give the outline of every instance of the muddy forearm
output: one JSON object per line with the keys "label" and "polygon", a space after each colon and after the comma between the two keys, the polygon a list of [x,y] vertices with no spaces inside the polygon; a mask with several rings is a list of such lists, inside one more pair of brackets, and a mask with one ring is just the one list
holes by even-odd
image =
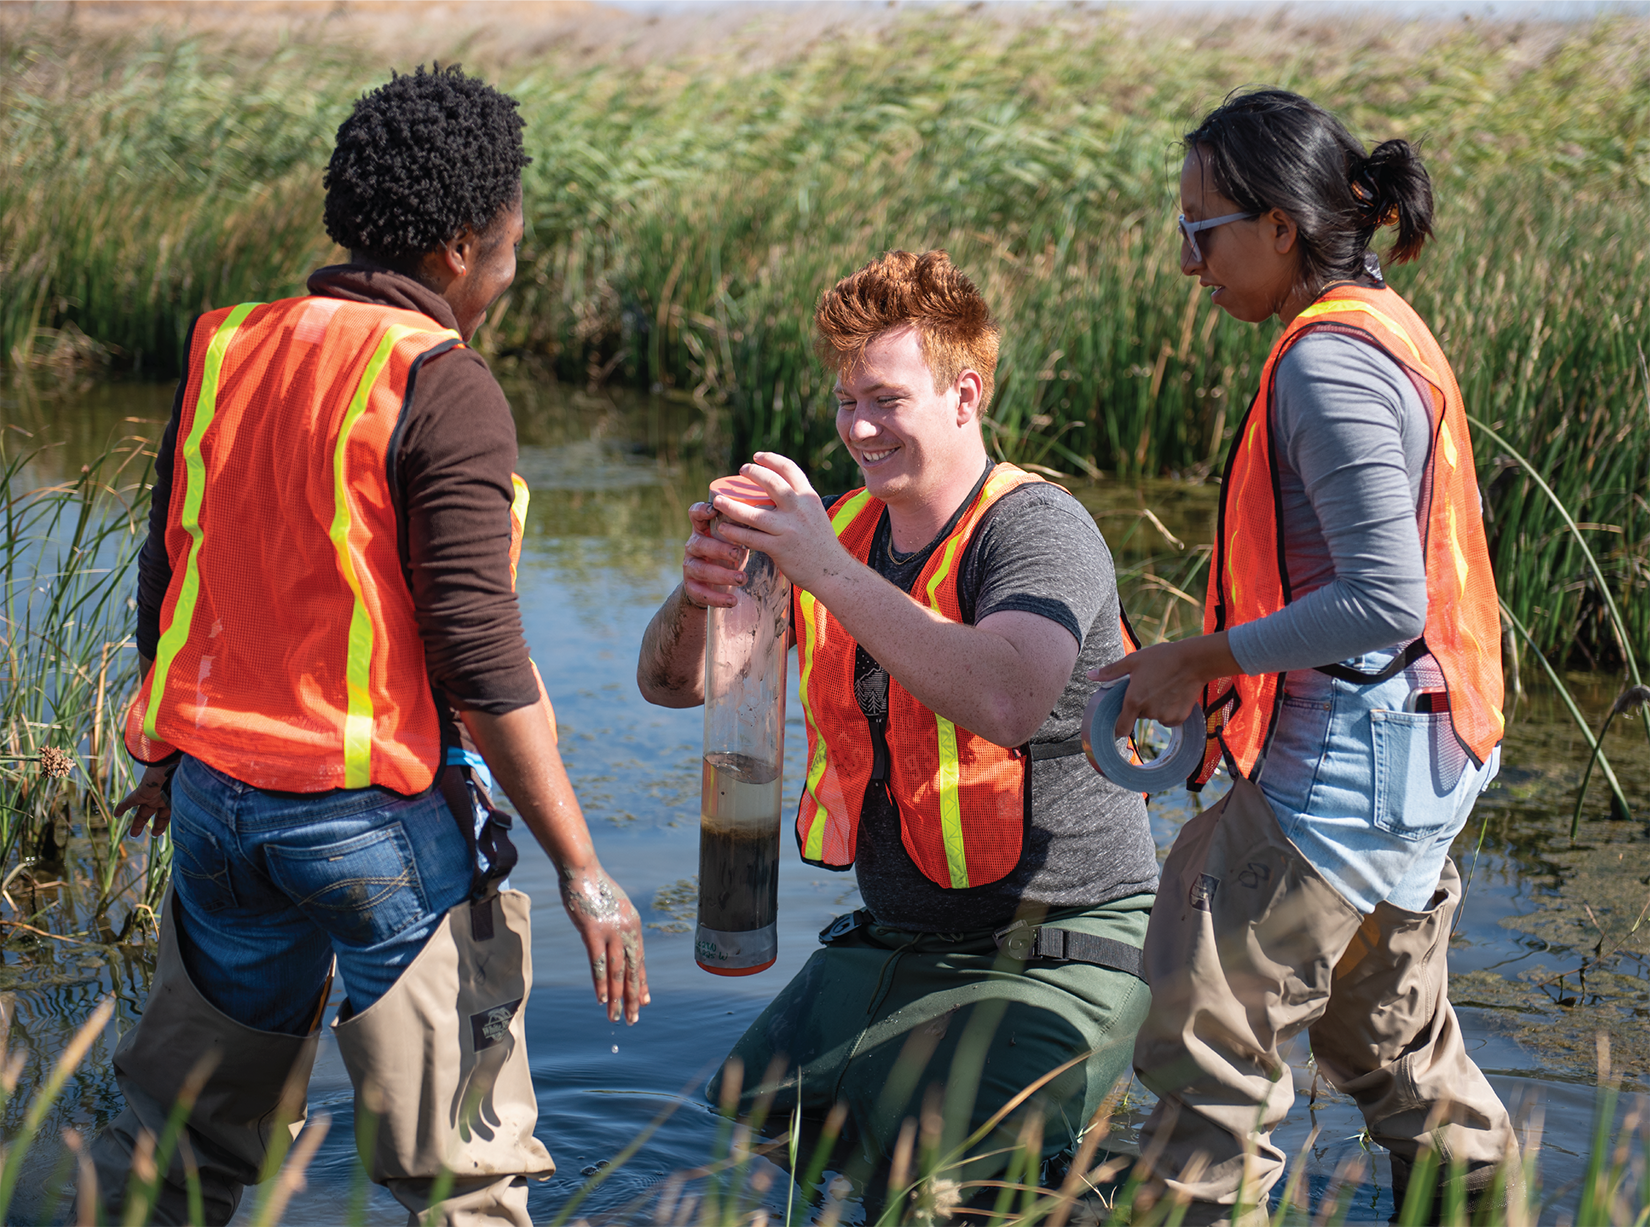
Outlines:
{"label": "muddy forearm", "polygon": [[697,706],[703,702],[703,689],[706,611],[688,600],[683,587],[679,586],[656,612],[644,634],[638,659],[637,682],[642,695],[653,705],[679,708]]}
{"label": "muddy forearm", "polygon": [[640,1007],[649,1001],[639,915],[621,888],[605,873],[598,860],[585,821],[557,749],[546,699],[499,716],[471,710],[461,715],[496,780],[555,865],[562,901],[589,954],[596,993],[612,1020],[636,1021]]}

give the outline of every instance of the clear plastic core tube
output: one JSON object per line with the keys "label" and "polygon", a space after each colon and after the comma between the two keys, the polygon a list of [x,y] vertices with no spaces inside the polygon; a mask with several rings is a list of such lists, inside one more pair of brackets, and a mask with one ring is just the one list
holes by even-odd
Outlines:
{"label": "clear plastic core tube", "polygon": [[698,923],[695,944],[696,962],[710,972],[727,975],[753,974],[771,965],[777,956],[777,879],[780,843],[785,679],[791,584],[764,553],[750,551],[743,566],[747,579],[733,607],[707,610]]}

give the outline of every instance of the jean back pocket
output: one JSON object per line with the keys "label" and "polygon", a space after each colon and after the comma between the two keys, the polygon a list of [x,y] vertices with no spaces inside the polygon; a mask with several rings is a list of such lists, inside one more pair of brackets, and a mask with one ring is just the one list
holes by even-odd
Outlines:
{"label": "jean back pocket", "polygon": [[1467,763],[1447,714],[1414,713],[1375,709],[1370,713],[1374,764],[1373,799],[1374,825],[1405,841],[1428,841],[1442,834],[1453,824],[1461,808],[1457,792]]}
{"label": "jean back pocket", "polygon": [[399,821],[379,829],[337,843],[315,846],[266,845],[267,863],[271,878],[296,906],[333,937],[346,944],[365,948],[386,941],[427,916],[427,902],[407,835]]}
{"label": "jean back pocket", "polygon": [[180,811],[184,808],[175,795],[171,824],[173,853],[172,868],[175,888],[188,905],[204,914],[212,914],[236,908],[238,903],[231,878],[229,857],[217,838]]}

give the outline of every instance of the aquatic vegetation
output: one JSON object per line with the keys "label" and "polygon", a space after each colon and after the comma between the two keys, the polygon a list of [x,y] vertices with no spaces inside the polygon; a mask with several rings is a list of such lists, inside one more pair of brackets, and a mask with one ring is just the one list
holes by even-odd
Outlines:
{"label": "aquatic vegetation", "polygon": [[[1172,221],[1175,138],[1236,82],[1282,81],[1342,110],[1365,136],[1424,133],[1440,193],[1440,238],[1419,267],[1391,273],[1436,326],[1479,422],[1477,457],[1511,643],[1568,698],[1577,729],[1543,805],[1568,812],[1589,754],[1598,760],[1589,823],[1607,794],[1618,814],[1643,807],[1642,773],[1617,759],[1628,720],[1605,736],[1598,718],[1650,651],[1650,394],[1639,234],[1650,213],[1650,24],[1624,14],[1565,25],[1318,26],[1310,19],[1209,18],[1193,31],[1145,26],[1118,12],[1040,12],[1030,17],[911,12],[821,38],[736,37],[721,49],[636,61],[549,48],[478,63],[521,99],[532,147],[521,277],[477,342],[494,359],[591,389],[652,389],[695,422],[681,449],[714,459],[774,446],[805,458],[822,489],[853,478],[832,433],[830,391],[809,351],[808,317],[820,288],[887,246],[945,245],[978,278],[1006,324],[992,446],[1087,494],[1096,475],[1169,476],[1206,495],[1271,337],[1226,321],[1178,274]],[[108,24],[72,28],[14,7],[0,21],[0,364],[58,375],[72,368],[175,374],[190,317],[209,306],[300,292],[309,267],[338,257],[319,230],[319,171],[350,98],[385,75],[382,57],[306,35],[254,45]],[[0,687],[0,893],[11,949],[136,939],[164,885],[164,845],[126,848],[104,816],[130,771],[111,739],[130,673],[128,594],[110,576],[129,573],[131,460],[126,470],[26,496],[20,462],[8,461],[7,643],[34,642]],[[831,1164],[837,1126],[727,1118],[716,1150],[627,1212],[632,1222],[833,1222],[850,1212],[854,1186]],[[1627,864],[1615,851],[1563,880],[1566,909],[1528,922],[1561,932],[1544,1028],[1592,1044],[1587,994],[1612,993],[1625,1027],[1641,1027],[1627,956],[1643,956],[1642,898],[1599,907]],[[1208,537],[1168,514],[1166,482],[1135,507],[1100,511],[1141,637],[1178,637],[1198,628]],[[1093,1151],[1051,1189],[1040,1187],[1028,1137],[1010,1175],[984,1199],[1009,1222],[1174,1221],[1174,1206],[1099,1205],[1087,1187],[1128,1177]],[[1594,1222],[1641,1220],[1644,1119],[1618,1129],[1603,1097],[1586,1196]],[[883,1219],[921,1222],[965,1195],[936,1134],[915,1120]],[[660,566],[659,507],[615,493],[585,505],[578,521],[644,576]],[[1275,1219],[1336,1222],[1365,1173],[1346,1167],[1326,1189],[1296,1164]],[[1567,663],[1621,670],[1602,707],[1568,691]],[[85,860],[94,889],[50,885],[44,842]],[[1462,981],[1496,1001],[1527,1012],[1530,988],[1492,974]],[[8,1114],[8,1164],[29,1145],[16,1122],[49,1123],[30,1098]],[[1532,1171],[1510,1223],[1553,1219]],[[589,1177],[585,1202],[627,1156],[646,1153],[648,1133]],[[290,1179],[259,1202],[260,1221],[278,1220]],[[108,533],[82,508],[113,490]],[[81,553],[41,552],[80,533]],[[45,1081],[19,1090],[18,1100],[55,1093]],[[365,1220],[365,1187],[347,1214]]]}
{"label": "aquatic vegetation", "polygon": [[65,483],[29,490],[29,453],[14,454],[0,437],[0,769],[0,899],[9,914],[0,917],[0,940],[110,946],[143,938],[167,879],[167,840],[128,845],[124,837],[128,822],[111,811],[133,780],[120,737],[123,703],[135,682],[135,653],[129,644],[131,565],[146,528],[146,451],[141,441],[111,453]]}
{"label": "aquatic vegetation", "polygon": [[[986,1220],[1014,1227],[1063,1227],[1077,1223],[1177,1227],[1187,1210],[1179,1196],[1149,1200],[1142,1182],[1155,1156],[1115,1154],[1104,1149],[1127,1085],[1122,1082],[1099,1108],[1064,1165],[1045,1168],[1037,1116],[1025,1116],[1001,1179],[959,1180],[964,1165],[990,1153],[978,1149],[995,1128],[1065,1066],[1031,1085],[958,1146],[944,1147],[938,1110],[907,1121],[890,1161],[876,1174],[859,1155],[842,1161],[842,1109],[810,1127],[797,1115],[770,1123],[771,1095],[744,1117],[733,1116],[740,1070],[732,1072],[714,1152],[701,1166],[674,1174],[618,1212],[600,1215],[603,1224],[671,1223],[694,1227],[768,1227],[781,1221],[833,1227],[858,1206],[875,1227]],[[1527,1121],[1521,1130],[1520,1150],[1498,1177],[1487,1207],[1470,1213],[1459,1185],[1447,1184],[1437,1206],[1429,1193],[1439,1178],[1464,1174],[1427,1146],[1416,1161],[1408,1196],[1391,1221],[1404,1227],[1529,1227],[1553,1219],[1619,1227],[1642,1224],[1650,1213],[1650,1119],[1641,1096],[1621,1113],[1621,1083],[1612,1066],[1608,1036],[1596,1042],[1597,1090],[1585,1175],[1549,1196],[1540,1179],[1541,1121]],[[124,1223],[142,1223],[174,1156],[180,1156],[188,1197],[199,1221],[200,1181],[185,1123],[211,1066],[204,1060],[188,1078],[160,1137],[144,1134],[125,1194]],[[48,1112],[113,1017],[113,1002],[105,999],[72,1039],[24,1108],[21,1127],[9,1137],[0,1164],[0,1220],[11,1210],[21,1173]],[[1345,1223],[1354,1193],[1370,1174],[1373,1158],[1354,1153],[1313,1194],[1305,1177],[1316,1129],[1296,1156],[1264,1219],[1275,1227],[1331,1226]],[[251,1221],[261,1227],[279,1224],[332,1122],[319,1114],[296,1137],[278,1121],[253,1201]],[[86,1139],[71,1129],[42,1207],[47,1216],[72,1195],[77,1223],[104,1222]],[[682,1102],[677,1099],[610,1161],[596,1165],[552,1221],[554,1227],[591,1222],[575,1215],[586,1198],[634,1157]],[[0,1063],[0,1111],[15,1091],[22,1054],[6,1053]],[[367,1222],[363,1174],[360,1170],[341,1224]],[[436,1179],[436,1202],[452,1178],[447,1172]]]}
{"label": "aquatic vegetation", "polygon": [[[1650,23],[1625,14],[1560,25],[1316,23],[1304,18],[1212,17],[1193,32],[1105,10],[1016,15],[915,12],[796,40],[760,23],[719,47],[633,61],[548,47],[481,65],[520,100],[535,161],[524,177],[529,234],[516,287],[495,309],[481,346],[548,365],[564,380],[655,388],[704,411],[704,443],[735,454],[772,446],[802,457],[823,483],[846,479],[826,382],[809,351],[809,314],[820,288],[885,247],[943,245],[976,277],[1006,324],[992,439],[1002,456],[1072,474],[1209,476],[1217,471],[1271,337],[1227,320],[1178,274],[1172,175],[1177,135],[1237,82],[1283,82],[1344,113],[1365,136],[1422,135],[1439,190],[1439,239],[1418,268],[1392,271],[1453,354],[1470,408],[1508,444],[1479,443],[1494,555],[1506,599],[1542,649],[1611,667],[1650,646],[1650,431],[1644,431],[1642,249],[1625,238],[1650,222]],[[100,353],[143,372],[175,372],[189,318],[206,306],[296,292],[308,267],[336,256],[318,230],[320,170],[349,99],[384,73],[374,53],[298,29],[276,46],[24,17],[0,23],[0,360],[70,362]],[[1544,475],[1578,527],[1570,534],[1530,474]]]}

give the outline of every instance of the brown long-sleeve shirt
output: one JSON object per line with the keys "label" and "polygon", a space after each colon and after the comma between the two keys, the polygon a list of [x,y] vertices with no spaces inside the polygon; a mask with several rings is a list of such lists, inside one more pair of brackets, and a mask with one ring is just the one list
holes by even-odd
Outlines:
{"label": "brown long-sleeve shirt", "polygon": [[[418,370],[392,443],[389,478],[400,530],[399,546],[438,707],[501,714],[535,703],[539,692],[529,659],[509,570],[511,478],[517,455],[514,421],[502,392],[483,359],[470,348],[456,348],[429,359]],[[173,574],[164,539],[185,382],[181,380],[157,458],[148,537],[139,557],[137,645],[143,655],[153,660],[159,640],[161,607]],[[419,311],[447,329],[457,326],[446,300],[407,276],[370,266],[342,265],[318,269],[307,282],[310,293]]]}

